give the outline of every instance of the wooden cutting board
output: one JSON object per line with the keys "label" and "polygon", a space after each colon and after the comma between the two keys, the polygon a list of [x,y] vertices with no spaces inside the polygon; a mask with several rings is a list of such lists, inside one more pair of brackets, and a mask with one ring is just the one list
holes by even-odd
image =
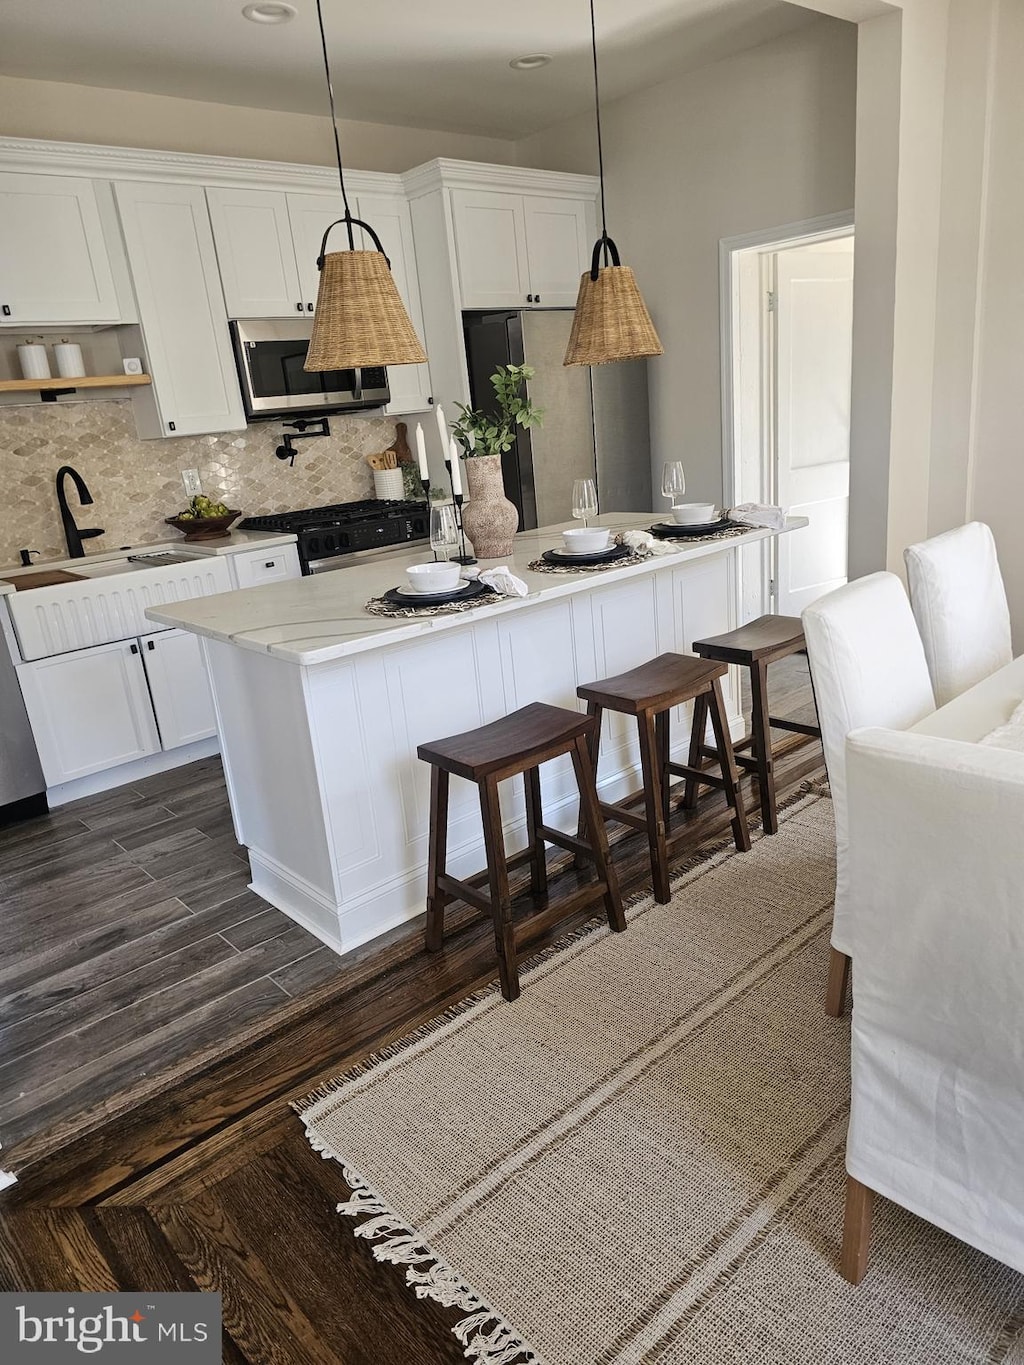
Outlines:
{"label": "wooden cutting board", "polygon": [[0,580],[12,584],[16,590],[25,590],[82,580],[85,576],[71,572],[59,570],[51,570],[25,574]]}

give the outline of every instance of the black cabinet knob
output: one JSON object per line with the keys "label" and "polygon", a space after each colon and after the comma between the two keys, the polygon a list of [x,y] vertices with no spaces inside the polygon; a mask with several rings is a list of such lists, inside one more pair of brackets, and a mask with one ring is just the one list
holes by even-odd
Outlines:
{"label": "black cabinet knob", "polygon": [[296,310],[300,312],[304,311],[304,307],[302,301],[296,303]]}
{"label": "black cabinet knob", "polygon": [[147,648],[152,652],[155,648],[155,642],[152,640],[147,640]]}
{"label": "black cabinet knob", "polygon": [[138,645],[135,643],[130,644],[130,653],[137,655],[139,652]]}
{"label": "black cabinet knob", "polygon": [[311,302],[306,304],[307,311],[312,312],[314,311],[314,304]]}
{"label": "black cabinet knob", "polygon": [[528,294],[527,297],[527,302],[531,304],[534,300],[534,298],[532,294]]}
{"label": "black cabinet knob", "polygon": [[168,421],[168,428],[171,432],[176,430],[176,425],[174,421]]}
{"label": "black cabinet knob", "polygon": [[11,309],[9,305],[3,303],[2,308],[2,316],[11,316]]}

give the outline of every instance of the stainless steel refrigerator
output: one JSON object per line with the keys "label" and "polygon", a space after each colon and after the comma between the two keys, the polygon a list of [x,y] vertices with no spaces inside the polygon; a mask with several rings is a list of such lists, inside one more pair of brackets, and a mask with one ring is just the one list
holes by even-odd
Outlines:
{"label": "stainless steel refrigerator", "polygon": [[528,387],[531,400],[545,411],[541,427],[519,431],[515,446],[502,458],[506,494],[519,508],[521,530],[571,520],[572,485],[576,478],[595,477],[601,512],[652,510],[649,414],[646,360],[589,367],[564,367],[563,359],[573,318],[573,310],[517,311],[466,311],[463,316],[472,406],[493,411],[495,403],[490,377],[498,365],[529,364],[536,372]]}

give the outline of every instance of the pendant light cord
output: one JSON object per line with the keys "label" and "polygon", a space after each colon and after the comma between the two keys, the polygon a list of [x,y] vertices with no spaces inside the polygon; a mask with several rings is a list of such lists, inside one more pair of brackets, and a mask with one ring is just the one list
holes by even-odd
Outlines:
{"label": "pendant light cord", "polygon": [[[344,216],[348,234],[350,250],[354,250],[355,246],[351,212],[346,190],[338,129],[334,94],[329,63],[328,52],[321,4],[321,0],[316,0],[316,7],[329,99],[331,120],[341,192],[345,210]],[[595,83],[596,81],[596,44],[594,53],[595,61]],[[593,18],[593,4],[591,0],[591,9]]]}
{"label": "pendant light cord", "polygon": [[594,0],[590,0],[593,75],[599,172],[601,207],[601,238],[606,265],[608,260],[604,167],[598,69],[598,60],[596,34],[595,5]]}

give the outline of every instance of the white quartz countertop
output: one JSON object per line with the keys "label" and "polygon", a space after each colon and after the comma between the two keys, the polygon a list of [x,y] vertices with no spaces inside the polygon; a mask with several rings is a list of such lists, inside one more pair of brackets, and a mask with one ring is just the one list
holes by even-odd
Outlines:
{"label": "white quartz countertop", "polygon": [[[87,554],[81,558],[34,562],[31,566],[21,566],[0,569],[0,580],[14,579],[24,575],[49,571],[63,570],[72,573],[83,565],[122,560],[129,555],[147,555],[173,551],[195,557],[231,555],[248,550],[263,550],[272,545],[281,545],[296,542],[295,534],[283,533],[233,531],[226,537],[208,542],[187,543],[180,537],[173,539]],[[0,596],[15,592],[16,588],[13,582],[0,581]]]}
{"label": "white quartz countertop", "polygon": [[[501,598],[468,612],[408,618],[373,617],[364,610],[365,602],[405,583],[405,566],[431,559],[430,551],[421,544],[373,563],[363,563],[317,575],[150,609],[146,616],[154,621],[303,665],[313,665],[460,626],[497,613],[514,611],[705,556],[717,554],[781,533],[758,527],[733,538],[679,546],[673,553],[597,573],[539,574],[526,567],[545,550],[562,545],[561,532],[576,522],[517,534],[513,554],[501,560],[479,562],[482,570],[505,562],[530,588],[527,598]],[[617,530],[648,528],[661,514],[609,514],[595,523]],[[807,525],[807,518],[792,517],[787,520],[786,533]]]}

